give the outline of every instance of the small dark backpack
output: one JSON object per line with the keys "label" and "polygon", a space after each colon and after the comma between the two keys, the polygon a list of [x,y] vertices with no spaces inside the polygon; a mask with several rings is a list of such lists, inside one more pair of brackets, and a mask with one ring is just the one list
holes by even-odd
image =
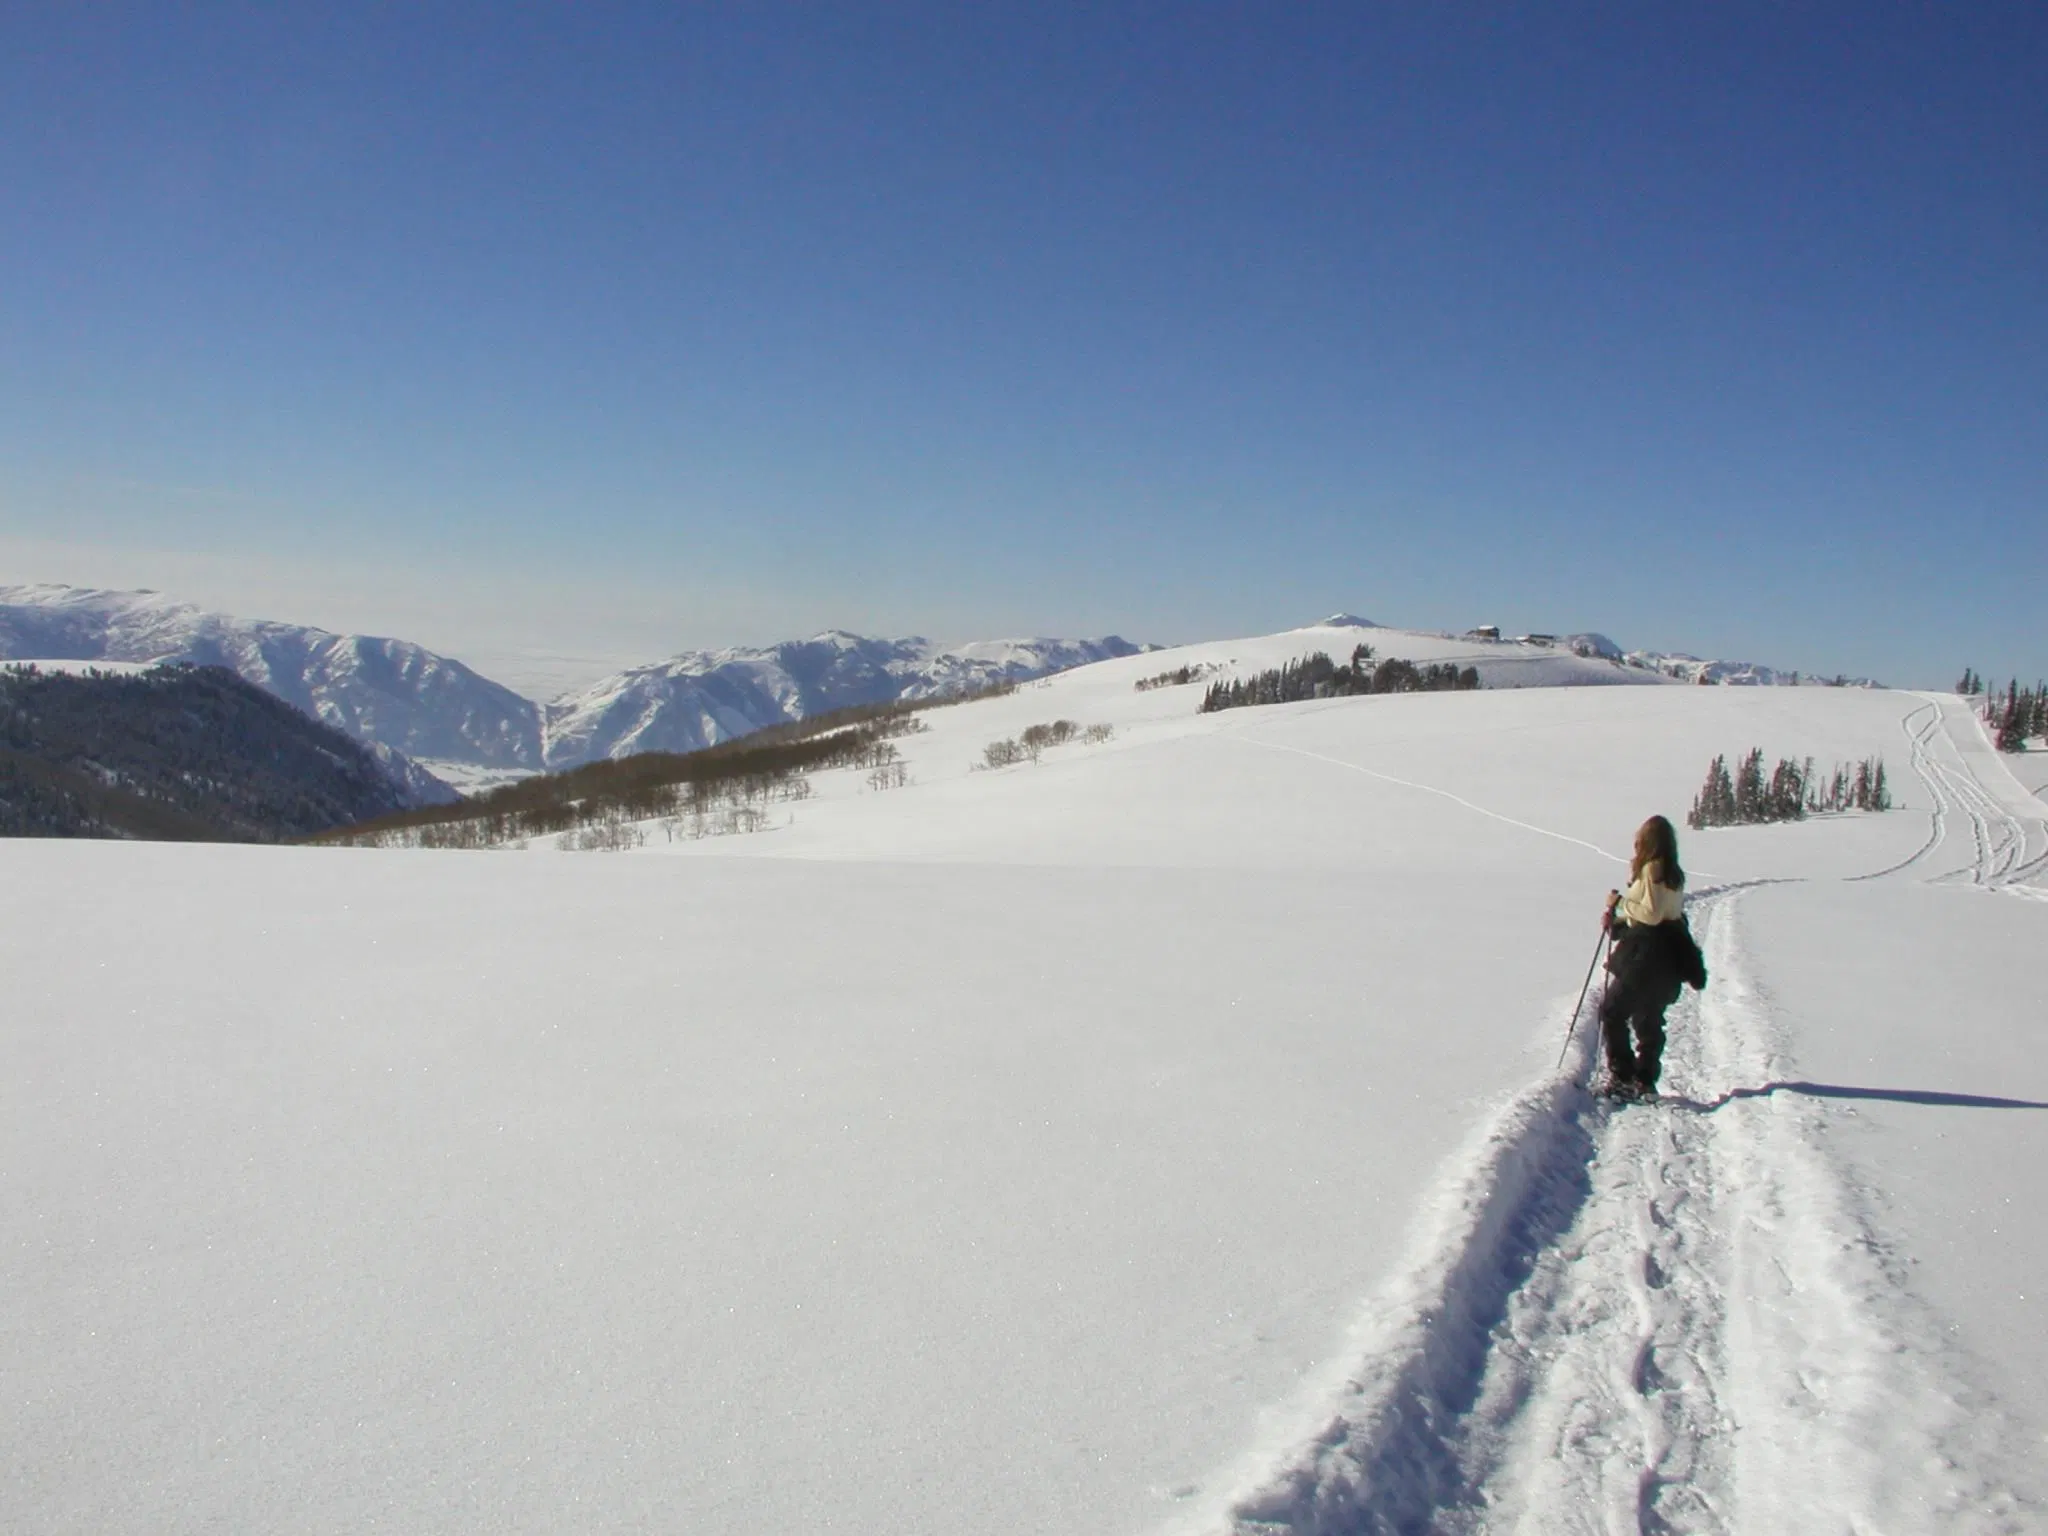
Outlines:
{"label": "small dark backpack", "polygon": [[1676,920],[1649,926],[1623,925],[1604,966],[1618,989],[1647,999],[1660,998],[1662,1007],[1676,1001],[1682,984],[1703,991],[1708,980],[1703,956],[1691,933],[1688,920],[1682,913]]}
{"label": "small dark backpack", "polygon": [[1671,942],[1674,966],[1681,980],[1696,990],[1703,991],[1709,981],[1703,955],[1692,934],[1687,918],[1682,914],[1674,925],[1676,931]]}

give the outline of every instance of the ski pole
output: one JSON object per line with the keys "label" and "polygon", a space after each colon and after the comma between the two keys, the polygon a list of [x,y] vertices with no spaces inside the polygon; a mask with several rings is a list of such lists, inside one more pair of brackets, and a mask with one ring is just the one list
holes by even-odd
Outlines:
{"label": "ski pole", "polygon": [[1590,981],[1609,937],[1609,930],[1603,924],[1578,1000],[1571,1016],[1565,1041],[1560,1053],[1558,1068],[1562,1067],[1571,1042],[1575,1035],[1585,998],[1590,988]]}

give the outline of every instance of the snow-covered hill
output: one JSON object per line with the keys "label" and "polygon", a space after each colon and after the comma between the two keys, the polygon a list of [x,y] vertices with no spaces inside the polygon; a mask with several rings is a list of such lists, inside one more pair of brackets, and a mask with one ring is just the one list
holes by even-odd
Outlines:
{"label": "snow-covered hill", "polygon": [[230,617],[148,591],[113,591],[53,585],[0,586],[0,657],[143,662],[174,660],[226,667],[312,716],[362,741],[417,759],[443,759],[492,767],[537,769],[542,765],[541,720],[538,706],[454,660],[403,640],[336,634],[313,627]]}
{"label": "snow-covered hill", "polygon": [[[366,1529],[1114,1533],[2042,1531],[2048,1229],[2034,1220],[2048,1158],[2048,1046],[2031,966],[2048,926],[2048,828],[1959,700],[1872,690],[1692,687],[1599,657],[1330,624],[1094,664],[921,718],[901,788],[835,769],[762,832],[604,857],[0,842],[0,1227],[0,1294],[8,1299],[0,1527],[25,1530]],[[1649,810],[1681,815],[1712,756],[1751,747],[1822,763],[1885,756],[1900,809],[1683,835],[1692,912],[1713,980],[1673,1010],[1664,1103],[1615,1108],[1589,1095],[1592,1021],[1571,1015],[1632,830]],[[1359,644],[1486,668],[1490,688],[1196,712],[1204,680]],[[1003,769],[979,769],[984,743],[1057,718],[1112,728]],[[1186,686],[1135,687],[1182,664],[1213,669]]]}
{"label": "snow-covered hill", "polygon": [[987,641],[944,650],[921,638],[876,639],[832,630],[810,639],[768,647],[689,652],[661,663],[624,671],[555,701],[546,712],[546,759],[550,769],[653,750],[683,752],[838,708],[975,691],[996,684],[1026,681],[1095,661],[1138,654],[1143,648],[1116,636],[1080,641],[1045,639]]}

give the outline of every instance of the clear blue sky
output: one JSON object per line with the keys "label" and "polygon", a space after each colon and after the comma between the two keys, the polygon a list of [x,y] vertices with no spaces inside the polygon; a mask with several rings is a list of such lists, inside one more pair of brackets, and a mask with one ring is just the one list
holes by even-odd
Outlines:
{"label": "clear blue sky", "polygon": [[0,578],[149,584],[259,615],[402,633],[483,663],[516,649],[604,660],[845,627],[950,637],[1111,631],[1166,641],[1282,628],[1343,606],[1391,623],[1603,629],[1626,642],[1934,685],[1961,670],[2048,672],[2048,11],[2037,4],[1889,5],[60,5],[0,8]]}

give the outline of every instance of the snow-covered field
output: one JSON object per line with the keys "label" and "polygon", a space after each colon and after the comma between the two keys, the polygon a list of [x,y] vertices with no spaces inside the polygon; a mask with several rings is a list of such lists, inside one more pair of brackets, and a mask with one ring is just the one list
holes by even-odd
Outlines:
{"label": "snow-covered field", "polygon": [[[0,1298],[0,1527],[12,1530],[915,1532],[2048,1530],[2041,1167],[2048,1148],[2048,825],[1957,700],[1870,690],[1696,688],[1574,656],[1334,628],[1127,657],[928,716],[900,790],[833,773],[767,832],[589,856],[0,843],[0,1041]],[[1667,1103],[1612,1111],[1585,1093],[1590,1028],[1554,1070],[1603,899],[1642,815],[1682,816],[1712,756],[1754,747],[1821,763],[1885,754],[1901,810],[1684,837],[1712,987],[1674,1010]],[[1202,683],[1136,693],[1133,681],[1189,661],[1248,670],[1363,639],[1420,659],[1477,660],[1490,689],[1194,714]],[[971,771],[984,743],[1060,717],[1116,732],[1000,771]]]}
{"label": "snow-covered field", "polygon": [[2015,779],[2038,797],[2048,795],[2048,743],[2031,743],[2029,752],[2008,757],[2006,761]]}

